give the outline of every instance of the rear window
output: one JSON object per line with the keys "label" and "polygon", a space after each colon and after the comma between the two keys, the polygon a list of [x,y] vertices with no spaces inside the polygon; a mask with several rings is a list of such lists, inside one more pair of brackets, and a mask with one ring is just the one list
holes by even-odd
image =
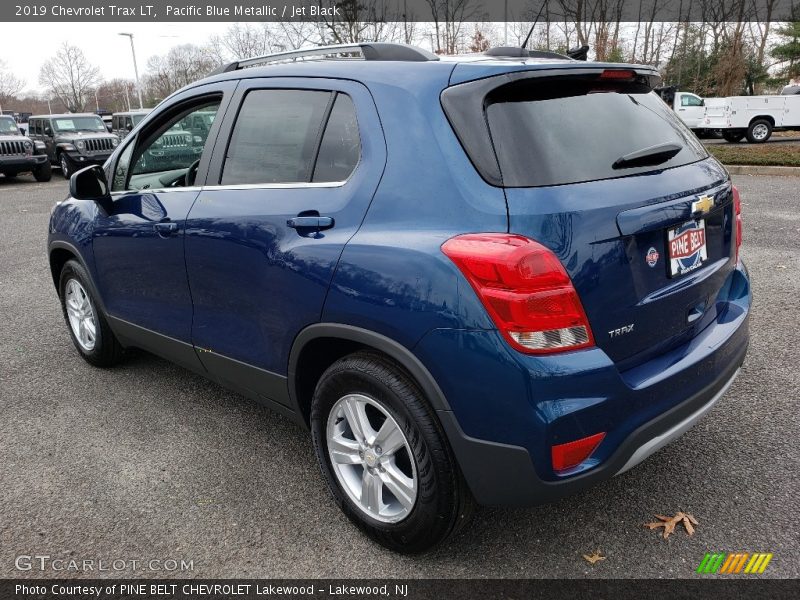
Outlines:
{"label": "rear window", "polygon": [[[643,86],[605,86],[599,89],[596,83],[584,80],[555,82],[543,79],[525,81],[501,87],[486,97],[486,116],[504,185],[510,187],[548,186],[605,179],[675,167],[707,158],[707,154],[702,145],[658,96]],[[672,148],[671,157],[654,164],[619,160],[624,157],[662,144]]]}

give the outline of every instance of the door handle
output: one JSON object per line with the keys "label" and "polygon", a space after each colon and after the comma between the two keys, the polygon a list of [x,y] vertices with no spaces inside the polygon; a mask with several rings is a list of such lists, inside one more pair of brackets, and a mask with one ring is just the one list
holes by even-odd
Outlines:
{"label": "door handle", "polygon": [[287,227],[295,229],[314,229],[318,231],[332,228],[335,224],[333,217],[321,216],[298,216],[287,220]]}
{"label": "door handle", "polygon": [[160,237],[168,237],[178,231],[178,224],[173,222],[165,221],[167,222],[161,222],[154,224],[154,228]]}

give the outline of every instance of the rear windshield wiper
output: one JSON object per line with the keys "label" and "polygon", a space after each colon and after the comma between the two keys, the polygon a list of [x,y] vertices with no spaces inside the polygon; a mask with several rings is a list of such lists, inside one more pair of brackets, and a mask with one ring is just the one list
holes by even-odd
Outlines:
{"label": "rear windshield wiper", "polygon": [[677,143],[671,142],[667,142],[635,151],[618,158],[612,165],[612,169],[618,169],[642,166],[656,165],[668,161],[682,150],[683,146]]}

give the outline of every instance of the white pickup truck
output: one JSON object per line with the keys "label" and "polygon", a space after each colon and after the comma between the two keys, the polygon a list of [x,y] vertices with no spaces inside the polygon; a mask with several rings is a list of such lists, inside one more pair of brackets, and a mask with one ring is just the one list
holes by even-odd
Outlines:
{"label": "white pickup truck", "polygon": [[686,125],[696,133],[700,137],[702,138],[708,128],[705,125],[705,102],[703,98],[693,93],[676,91],[676,86],[661,87],[655,90],[662,98],[675,112]]}
{"label": "white pickup truck", "polygon": [[723,98],[705,98],[705,114],[702,126],[709,129],[719,129],[727,142],[740,142],[745,136],[750,143],[762,143],[767,141],[775,130],[800,130],[800,95],[774,95],[770,96],[739,96]]}

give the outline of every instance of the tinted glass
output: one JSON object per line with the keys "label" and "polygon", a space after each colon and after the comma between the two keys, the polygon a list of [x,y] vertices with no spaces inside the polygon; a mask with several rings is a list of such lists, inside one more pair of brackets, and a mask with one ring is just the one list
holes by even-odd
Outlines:
{"label": "tinted glass", "polygon": [[294,183],[309,182],[322,121],[330,98],[330,92],[291,90],[255,90],[246,96],[238,116],[228,148],[221,180],[222,184]]}
{"label": "tinted glass", "polygon": [[[610,178],[674,167],[703,159],[708,156],[702,145],[666,104],[656,95],[639,86],[631,89],[607,87],[608,91],[595,94],[597,83],[579,82],[534,84],[489,98],[490,103],[486,110],[491,135],[505,186],[515,187],[546,186]],[[614,163],[625,155],[664,143],[678,144],[681,150],[671,158],[654,165],[613,168]]]}
{"label": "tinted glass", "polygon": [[325,129],[318,154],[313,177],[313,182],[330,182],[345,181],[356,167],[360,157],[360,139],[355,109],[351,98],[344,94],[338,94]]}

